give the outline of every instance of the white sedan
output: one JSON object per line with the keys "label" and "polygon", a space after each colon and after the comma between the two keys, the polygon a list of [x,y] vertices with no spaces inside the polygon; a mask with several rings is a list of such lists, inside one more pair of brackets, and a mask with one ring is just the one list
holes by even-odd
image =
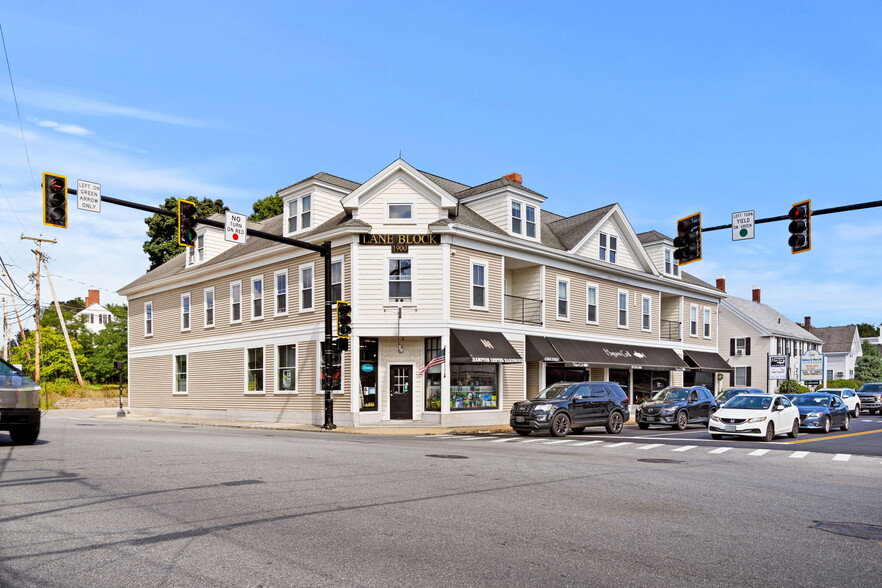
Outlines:
{"label": "white sedan", "polygon": [[710,417],[708,429],[713,439],[720,439],[725,435],[761,437],[763,441],[770,441],[778,434],[786,434],[792,438],[796,438],[799,432],[800,418],[799,410],[785,396],[778,394],[740,394],[729,400],[726,404]]}

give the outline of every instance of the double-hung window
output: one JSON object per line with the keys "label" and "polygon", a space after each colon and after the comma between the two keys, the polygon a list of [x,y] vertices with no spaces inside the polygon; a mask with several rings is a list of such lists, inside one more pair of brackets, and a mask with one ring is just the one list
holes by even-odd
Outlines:
{"label": "double-hung window", "polygon": [[153,334],[153,305],[152,301],[144,304],[145,331],[145,337],[151,337]]}
{"label": "double-hung window", "polygon": [[314,309],[313,295],[314,293],[314,264],[306,264],[299,267],[300,285],[300,312],[310,311]]}
{"label": "double-hung window", "polygon": [[523,234],[528,237],[532,238],[536,238],[537,234],[537,211],[536,207],[517,201],[512,201],[511,216],[511,233],[520,235]]}
{"label": "double-hung window", "polygon": [[339,300],[344,300],[343,287],[343,262],[342,258],[337,260],[332,260],[331,269],[331,301],[335,302]]}
{"label": "double-hung window", "polygon": [[181,295],[181,331],[189,331],[191,327],[190,325],[191,311],[190,307],[191,299],[190,293],[185,293]]}
{"label": "double-hung window", "polygon": [[241,299],[242,289],[241,281],[235,281],[230,284],[230,323],[239,323],[242,319],[242,303]]}
{"label": "double-hung window", "polygon": [[263,318],[263,276],[256,276],[251,278],[251,320],[258,320]]}
{"label": "double-hung window", "polygon": [[412,258],[390,258],[388,261],[388,297],[390,301],[397,302],[411,302],[413,299],[413,283],[412,262]]}
{"label": "double-hung window", "polygon": [[628,290],[619,290],[617,298],[618,302],[617,307],[618,327],[623,328],[628,328]]}
{"label": "double-hung window", "polygon": [[664,248],[664,270],[666,274],[675,276],[679,276],[679,266],[674,259],[672,250],[668,248]]}
{"label": "double-hung window", "polygon": [[569,280],[565,279],[558,279],[557,284],[557,319],[569,320]]}
{"label": "double-hung window", "polygon": [[246,393],[264,393],[264,347],[246,348],[246,362],[247,382]]}
{"label": "double-hung window", "polygon": [[598,286],[595,284],[586,284],[586,323],[598,324]]}
{"label": "double-hung window", "polygon": [[277,347],[278,353],[278,358],[276,380],[276,387],[278,392],[287,393],[296,393],[296,345],[280,345]]}
{"label": "double-hung window", "polygon": [[711,324],[712,316],[710,308],[703,308],[703,337],[707,339],[711,339]]}
{"label": "double-hung window", "polygon": [[522,206],[520,202],[512,201],[512,210],[511,214],[512,218],[512,233],[517,234],[521,234],[522,230]]}
{"label": "double-hung window", "polygon": [[205,247],[204,243],[205,235],[198,235],[196,242],[196,248],[198,261],[200,262],[204,261]]}
{"label": "double-hung window", "polygon": [[187,370],[187,355],[174,355],[174,377],[175,385],[173,393],[180,394],[185,394],[188,392],[187,381],[188,377]]}
{"label": "double-hung window", "polygon": [[698,336],[698,306],[693,304],[694,305],[690,305],[690,336]]}
{"label": "double-hung window", "polygon": [[616,263],[617,247],[617,236],[604,233],[599,233],[599,259],[603,261],[608,261],[611,263]]}
{"label": "double-hung window", "polygon": [[651,331],[651,300],[649,296],[642,296],[641,300],[642,320],[642,331]]}
{"label": "double-hung window", "polygon": [[471,308],[485,310],[488,308],[487,301],[487,264],[473,261],[471,265]]}
{"label": "double-hung window", "polygon": [[289,201],[286,206],[287,214],[287,233],[293,233],[311,228],[311,195],[308,194],[296,199]]}
{"label": "double-hung window", "polygon": [[536,208],[532,206],[525,205],[526,221],[526,236],[532,238],[536,238]]}
{"label": "double-hung window", "polygon": [[204,289],[204,328],[214,327],[214,309],[215,311],[214,296],[215,292],[213,287]]}
{"label": "double-hung window", "polygon": [[287,270],[280,270],[275,272],[274,277],[275,292],[274,297],[275,305],[274,314],[278,316],[287,314],[288,310],[288,279]]}

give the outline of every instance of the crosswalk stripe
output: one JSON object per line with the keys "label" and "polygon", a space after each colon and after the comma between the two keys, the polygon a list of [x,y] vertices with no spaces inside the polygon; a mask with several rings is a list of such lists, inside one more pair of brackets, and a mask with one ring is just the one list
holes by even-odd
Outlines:
{"label": "crosswalk stripe", "polygon": [[805,457],[810,453],[806,451],[797,451],[792,454],[788,457],[793,458],[800,459]]}
{"label": "crosswalk stripe", "polygon": [[498,443],[506,442],[519,440],[518,439],[518,437],[507,437],[505,438],[495,439],[491,442]]}
{"label": "crosswalk stripe", "polygon": [[492,438],[488,436],[482,436],[478,437],[465,437],[460,439],[463,440],[468,440],[472,441],[479,440],[488,441],[486,440],[491,440]]}
{"label": "crosswalk stripe", "polygon": [[660,444],[657,443],[653,444],[649,444],[640,446],[638,449],[646,450],[661,446],[664,444]]}
{"label": "crosswalk stripe", "polygon": [[533,443],[542,441],[542,439],[540,438],[536,438],[534,439],[530,439],[522,440],[521,443]]}
{"label": "crosswalk stripe", "polygon": [[572,443],[573,441],[574,440],[565,439],[563,440],[549,441],[542,444],[555,444]]}
{"label": "crosswalk stripe", "polygon": [[602,443],[604,442],[597,440],[593,440],[595,441],[590,441],[578,443],[573,446],[583,446]]}
{"label": "crosswalk stripe", "polygon": [[848,454],[837,454],[833,457],[833,461],[849,461],[852,455]]}
{"label": "crosswalk stripe", "polygon": [[719,454],[724,453],[732,449],[731,447],[719,447],[708,452],[708,453],[715,454]]}
{"label": "crosswalk stripe", "polygon": [[684,452],[695,448],[698,446],[686,445],[688,446],[684,446],[676,448],[671,451],[675,452]]}
{"label": "crosswalk stripe", "polygon": [[618,442],[620,443],[605,444],[604,447],[605,448],[619,447],[634,444],[631,442]]}
{"label": "crosswalk stripe", "polygon": [[760,456],[764,455],[770,451],[771,450],[765,449],[758,449],[748,454],[750,456]]}

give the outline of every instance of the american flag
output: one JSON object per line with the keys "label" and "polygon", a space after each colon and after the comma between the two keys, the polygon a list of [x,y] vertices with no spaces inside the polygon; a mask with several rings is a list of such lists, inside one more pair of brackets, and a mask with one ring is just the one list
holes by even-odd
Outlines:
{"label": "american flag", "polygon": [[428,362],[419,372],[419,375],[423,375],[427,370],[434,366],[443,364],[445,360],[445,348],[442,348],[435,357]]}

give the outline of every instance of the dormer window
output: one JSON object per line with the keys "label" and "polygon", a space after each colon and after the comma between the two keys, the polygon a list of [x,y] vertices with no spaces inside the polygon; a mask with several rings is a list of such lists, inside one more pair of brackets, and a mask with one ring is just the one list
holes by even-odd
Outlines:
{"label": "dormer window", "polygon": [[664,272],[668,275],[679,276],[679,265],[674,261],[673,257],[673,253],[671,249],[665,247],[664,252]]}
{"label": "dormer window", "polygon": [[187,261],[187,265],[191,266],[199,262],[204,261],[204,256],[205,250],[204,243],[205,235],[199,235],[196,240],[195,247],[189,247]]}
{"label": "dormer window", "polygon": [[599,238],[599,259],[602,261],[608,261],[611,263],[616,263],[617,243],[617,236],[604,233],[600,233]]}
{"label": "dormer window", "polygon": [[513,234],[521,235],[522,234],[530,238],[536,238],[537,234],[537,212],[536,207],[517,201],[512,201],[511,218],[512,216],[511,230]]}
{"label": "dormer window", "polygon": [[293,233],[311,228],[311,195],[307,194],[295,199],[288,201],[286,206],[287,216],[287,224],[288,234]]}

